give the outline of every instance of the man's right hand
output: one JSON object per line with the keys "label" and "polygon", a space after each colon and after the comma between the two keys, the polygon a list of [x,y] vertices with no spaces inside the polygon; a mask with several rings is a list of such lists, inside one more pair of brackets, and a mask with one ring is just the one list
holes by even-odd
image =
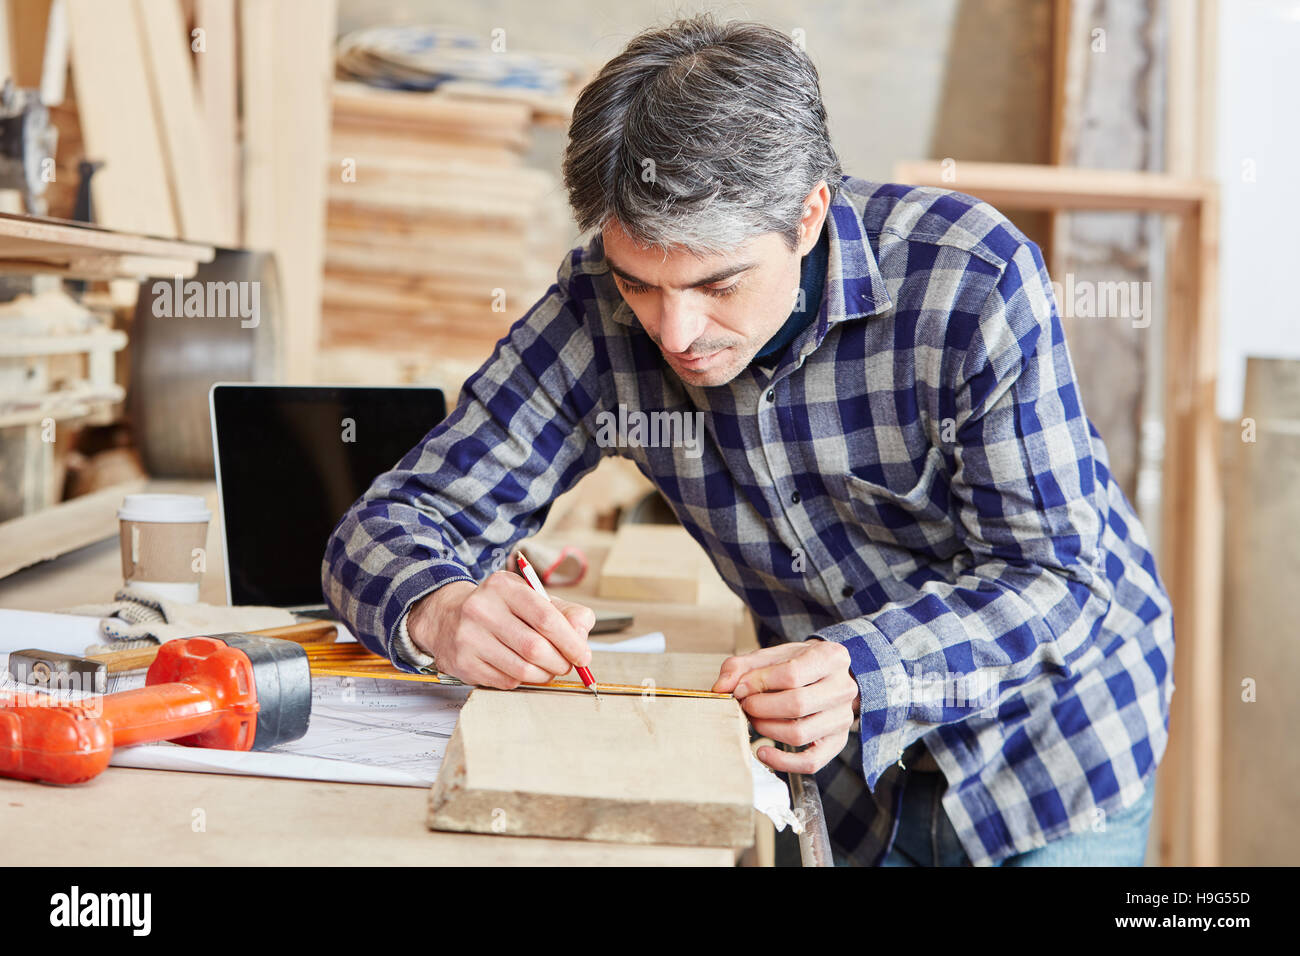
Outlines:
{"label": "man's right hand", "polygon": [[523,683],[544,683],[568,673],[574,666],[590,666],[591,653],[586,639],[595,621],[594,611],[586,606],[554,598],[548,600],[531,588],[518,574],[499,570],[477,585],[464,581],[448,583],[420,600],[411,609],[407,623],[408,634],[417,648],[433,656],[438,670],[475,685],[511,690]]}

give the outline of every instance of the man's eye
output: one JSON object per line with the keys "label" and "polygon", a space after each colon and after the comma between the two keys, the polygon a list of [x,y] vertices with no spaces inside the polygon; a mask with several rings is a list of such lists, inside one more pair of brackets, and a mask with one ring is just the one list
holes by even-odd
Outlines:
{"label": "man's eye", "polygon": [[717,287],[705,287],[704,290],[708,295],[719,298],[733,294],[741,284],[738,281],[728,286],[719,288]]}
{"label": "man's eye", "polygon": [[629,283],[623,280],[623,291],[627,294],[643,294],[650,291],[649,287],[644,285]]}

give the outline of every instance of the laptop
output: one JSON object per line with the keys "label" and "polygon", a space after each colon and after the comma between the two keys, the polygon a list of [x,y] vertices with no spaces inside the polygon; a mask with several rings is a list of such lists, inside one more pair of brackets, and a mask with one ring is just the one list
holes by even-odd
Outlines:
{"label": "laptop", "polygon": [[320,584],[320,569],[328,538],[340,518],[380,474],[390,469],[447,416],[443,390],[419,386],[299,386],[217,382],[209,394],[215,465],[222,518],[227,596],[230,605],[271,605],[311,617],[328,617]]}

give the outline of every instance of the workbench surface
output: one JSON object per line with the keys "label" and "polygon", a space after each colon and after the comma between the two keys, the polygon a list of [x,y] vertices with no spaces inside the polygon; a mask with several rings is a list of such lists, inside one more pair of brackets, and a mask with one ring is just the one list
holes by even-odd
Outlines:
{"label": "workbench surface", "polygon": [[360,785],[109,767],[98,779],[76,787],[45,786],[0,778],[0,865],[556,865],[624,865],[733,866],[735,853],[725,848],[646,846],[434,832],[425,827],[429,792],[423,788]]}
{"label": "workbench surface", "polygon": [[[429,794],[425,788],[364,785],[110,767],[97,779],[81,786],[57,787],[0,779],[0,864],[89,865],[735,865],[735,852],[725,848],[649,846],[433,832],[425,827]],[[662,629],[670,650],[715,651],[658,655],[601,654],[598,675],[609,681],[639,683],[643,672],[661,686],[708,686],[730,647],[736,612],[734,608],[660,605],[628,605],[591,598],[591,584],[575,589],[555,589],[554,594],[594,605],[632,609],[637,619],[627,632],[597,638],[611,640]],[[43,611],[110,598],[122,579],[117,539],[109,539],[0,579],[0,607]],[[214,520],[201,599],[211,604],[225,604],[220,539]],[[596,532],[580,535],[596,575],[612,535]],[[209,486],[212,510],[216,513],[215,489]]]}

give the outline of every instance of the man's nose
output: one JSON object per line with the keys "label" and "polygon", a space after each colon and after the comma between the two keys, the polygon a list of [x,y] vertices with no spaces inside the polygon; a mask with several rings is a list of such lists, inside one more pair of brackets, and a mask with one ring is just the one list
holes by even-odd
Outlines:
{"label": "man's nose", "polygon": [[660,340],[662,346],[667,352],[678,353],[686,351],[700,336],[706,324],[706,318],[703,312],[694,308],[680,296],[666,295],[663,300],[661,315]]}

